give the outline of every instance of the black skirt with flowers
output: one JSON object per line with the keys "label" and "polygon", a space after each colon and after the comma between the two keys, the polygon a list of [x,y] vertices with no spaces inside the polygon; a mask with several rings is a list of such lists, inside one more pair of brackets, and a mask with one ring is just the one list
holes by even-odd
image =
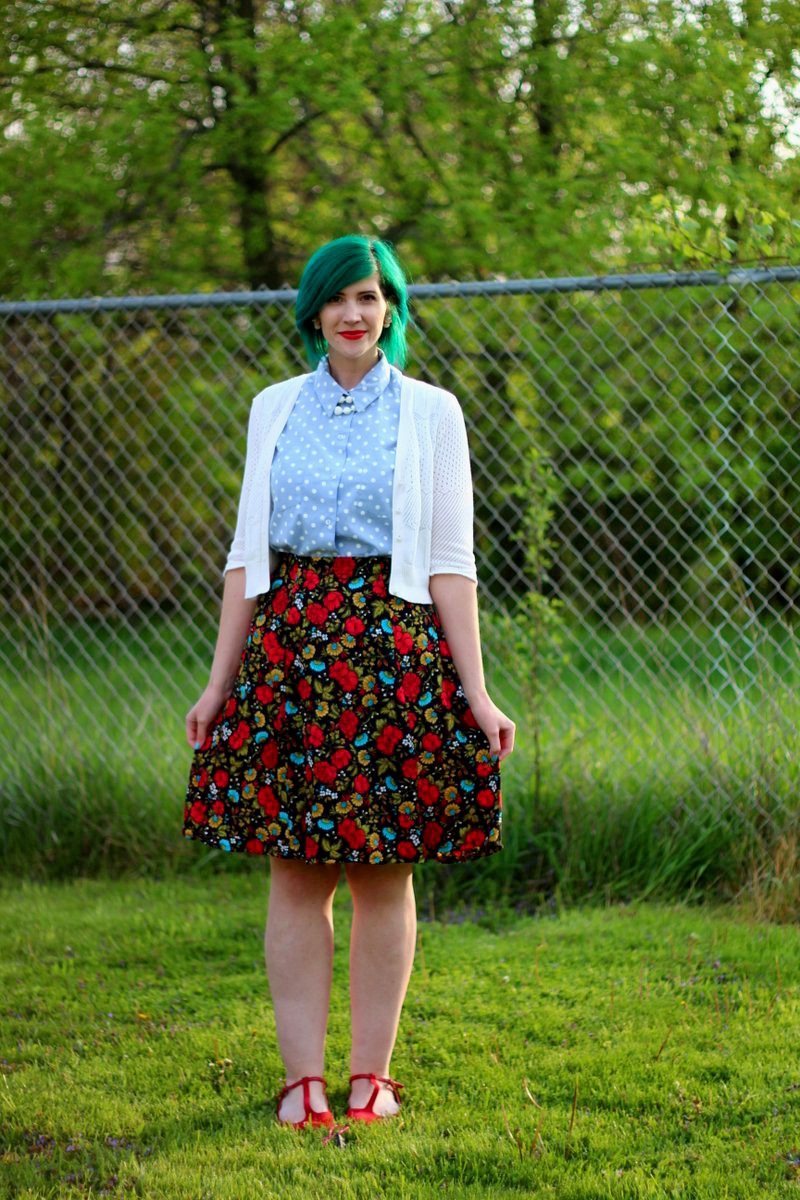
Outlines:
{"label": "black skirt with flowers", "polygon": [[473,859],[501,850],[500,771],[466,701],[433,605],[411,603],[388,593],[390,560],[387,556],[323,558],[283,554],[269,591],[260,597],[233,690],[192,763],[184,816],[184,836],[224,849],[325,863],[362,862],[375,864],[435,860],[449,862]]}

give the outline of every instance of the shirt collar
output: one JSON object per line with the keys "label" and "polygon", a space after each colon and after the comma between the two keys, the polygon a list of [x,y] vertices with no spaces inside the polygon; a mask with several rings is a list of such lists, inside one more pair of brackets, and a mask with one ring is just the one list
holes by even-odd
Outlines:
{"label": "shirt collar", "polygon": [[391,380],[391,368],[386,356],[380,350],[380,357],[376,363],[356,386],[348,392],[334,379],[330,373],[327,356],[320,361],[313,375],[313,385],[318,402],[326,416],[333,415],[335,407],[344,395],[349,395],[352,399],[356,411],[360,412],[365,409],[384,392]]}

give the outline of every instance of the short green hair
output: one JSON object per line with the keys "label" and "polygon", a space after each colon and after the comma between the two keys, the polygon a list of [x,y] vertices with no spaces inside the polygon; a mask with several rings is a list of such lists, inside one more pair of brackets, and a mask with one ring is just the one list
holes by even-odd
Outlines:
{"label": "short green hair", "polygon": [[382,333],[378,343],[389,362],[401,368],[405,365],[407,353],[406,328],[409,319],[406,275],[393,249],[387,242],[360,235],[346,235],[321,246],[309,259],[301,276],[296,303],[296,325],[304,344],[311,365],[315,367],[327,351],[327,343],[320,330],[314,327],[314,321],[322,307],[348,286],[377,273],[382,293],[389,304],[392,317],[391,323]]}

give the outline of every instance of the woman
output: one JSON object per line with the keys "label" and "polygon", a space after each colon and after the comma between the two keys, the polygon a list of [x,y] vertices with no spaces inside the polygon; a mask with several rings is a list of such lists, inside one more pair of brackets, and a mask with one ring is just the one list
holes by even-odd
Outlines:
{"label": "woman", "polygon": [[466,432],[459,404],[450,393],[404,376],[407,293],[403,271],[387,243],[352,235],[322,246],[305,265],[296,302],[296,322],[314,371],[262,390],[251,406],[244,477],[236,530],[226,567],[220,627],[208,686],[186,717],[187,738],[195,751],[185,809],[184,835],[227,850],[269,855],[271,874],[265,944],[266,964],[287,1083],[278,1097],[278,1121],[294,1125],[332,1125],[322,1074],[333,954],[332,903],[342,865],[353,897],[350,967],[352,1042],[348,1117],[368,1121],[396,1114],[401,1101],[389,1067],[417,939],[412,864],[427,859],[456,863],[500,850],[499,762],[513,749],[514,725],[491,701],[484,683],[479,637],[472,532],[472,493]]}

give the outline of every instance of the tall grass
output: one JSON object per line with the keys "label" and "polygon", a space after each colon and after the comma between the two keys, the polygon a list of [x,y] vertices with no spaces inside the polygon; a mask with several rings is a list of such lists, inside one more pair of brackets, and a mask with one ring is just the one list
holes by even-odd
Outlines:
{"label": "tall grass", "polygon": [[[797,855],[800,784],[797,749],[800,665],[796,635],[787,626],[722,625],[706,636],[690,629],[562,629],[560,643],[534,688],[518,630],[507,619],[486,618],[484,638],[492,691],[518,722],[518,750],[504,765],[505,851],[484,862],[447,868],[432,863],[420,871],[420,893],[429,904],[481,903],[490,895],[527,908],[555,895],[563,899],[748,895],[763,915],[800,913]],[[183,716],[205,681],[215,630],[159,616],[147,622],[85,623],[49,628],[36,620],[19,627],[0,647],[7,742],[0,773],[3,809],[0,844],[6,871],[36,878],[129,873],[153,876],[206,869],[247,870],[247,860],[184,843],[180,832],[183,796],[190,755],[183,737]]]}

